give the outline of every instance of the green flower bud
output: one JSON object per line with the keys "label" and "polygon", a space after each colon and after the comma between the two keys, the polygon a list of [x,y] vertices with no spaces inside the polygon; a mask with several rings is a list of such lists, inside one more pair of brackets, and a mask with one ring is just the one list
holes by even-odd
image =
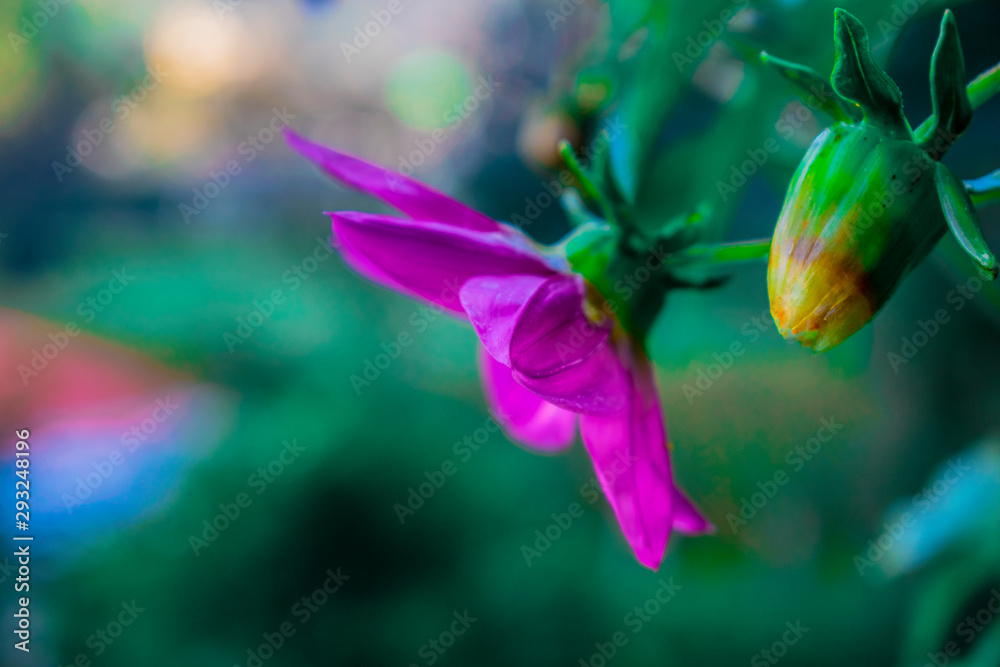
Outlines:
{"label": "green flower bud", "polygon": [[782,335],[819,351],[835,346],[866,324],[895,290],[902,278],[930,252],[947,228],[934,180],[938,164],[912,141],[894,139],[876,127],[865,124],[849,125],[841,123],[827,129],[815,140],[793,178],[775,231],[769,263],[768,286],[772,314]]}
{"label": "green flower bud", "polygon": [[[772,314],[781,334],[819,352],[839,344],[866,324],[882,308],[905,276],[925,258],[948,229],[987,278],[997,277],[997,263],[982,237],[975,208],[964,185],[939,160],[969,123],[972,109],[964,83],[965,71],[954,16],[946,11],[932,64],[931,80],[935,117],[914,135],[904,115],[898,86],[872,60],[867,33],[858,20],[842,9],[835,12],[836,64],[831,78],[838,106],[831,106],[830,115],[843,120],[817,136],[793,177],[774,234],[769,261],[768,286]],[[786,78],[799,82],[815,77],[811,70],[773,59]]]}

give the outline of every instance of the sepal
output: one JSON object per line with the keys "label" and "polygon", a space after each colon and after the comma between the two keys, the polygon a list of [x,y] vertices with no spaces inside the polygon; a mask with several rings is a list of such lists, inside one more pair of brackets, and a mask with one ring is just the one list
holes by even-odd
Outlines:
{"label": "sepal", "polygon": [[815,98],[818,102],[820,109],[830,116],[837,122],[853,122],[861,118],[859,107],[848,103],[835,92],[828,95],[825,89],[831,84],[810,67],[781,59],[762,51],[760,55],[761,62],[775,71],[794,86],[798,95],[804,102],[812,104],[811,98]]}
{"label": "sepal", "polygon": [[935,175],[935,180],[941,204],[948,226],[961,247],[973,260],[982,276],[989,280],[995,280],[999,273],[996,259],[983,237],[978,214],[964,185],[945,165],[938,163]]}
{"label": "sepal", "polygon": [[[926,143],[936,141],[939,134],[944,133],[949,140],[949,144],[967,128],[971,120],[973,111],[966,88],[966,70],[956,21],[951,10],[946,10],[941,23],[939,38],[932,56],[930,79],[934,116],[934,129]],[[938,160],[942,155],[934,155]]]}
{"label": "sepal", "polygon": [[911,133],[902,109],[902,95],[897,85],[875,62],[872,56],[868,32],[857,18],[845,10],[838,8],[835,12],[835,34],[836,54],[832,80],[833,87],[838,94],[856,104],[863,112],[864,120],[878,127],[895,138],[910,138]]}

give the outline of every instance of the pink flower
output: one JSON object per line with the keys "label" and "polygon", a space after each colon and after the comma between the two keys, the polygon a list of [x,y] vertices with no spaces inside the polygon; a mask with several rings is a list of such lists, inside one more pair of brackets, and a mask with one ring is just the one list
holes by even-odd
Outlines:
{"label": "pink flower", "polygon": [[354,212],[331,212],[334,234],[344,260],[363,275],[394,290],[430,302],[471,322],[482,343],[481,370],[487,402],[510,437],[545,453],[561,451],[572,445],[578,425],[584,444],[593,461],[599,481],[638,560],[651,569],[659,568],[672,529],[697,535],[714,529],[673,483],[667,441],[652,369],[640,343],[625,331],[599,291],[571,268],[563,255],[535,243],[517,229],[498,222],[414,180],[319,145],[286,130],[288,144],[340,182],[380,198],[409,218]]}

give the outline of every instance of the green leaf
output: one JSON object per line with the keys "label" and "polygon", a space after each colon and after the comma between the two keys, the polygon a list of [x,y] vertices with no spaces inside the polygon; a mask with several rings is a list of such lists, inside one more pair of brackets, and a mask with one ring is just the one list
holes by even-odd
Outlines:
{"label": "green leaf", "polygon": [[898,85],[873,61],[868,33],[858,19],[845,10],[838,8],[835,12],[835,30],[836,56],[832,79],[833,86],[837,93],[858,105],[863,112],[865,121],[873,124],[891,135],[910,137],[910,130],[902,110],[902,98]]}
{"label": "green leaf", "polygon": [[773,69],[795,87],[798,95],[804,102],[813,106],[813,98],[819,103],[819,108],[838,122],[851,122],[860,118],[860,113],[857,107],[846,103],[836,92],[829,90],[829,82],[812,69],[807,66],[780,59],[762,51],[759,58],[763,64]]}
{"label": "green leaf", "polygon": [[934,129],[928,143],[943,133],[949,140],[949,144],[965,130],[971,121],[973,110],[966,88],[966,70],[956,21],[954,15],[950,10],[946,10],[942,19],[939,37],[933,54],[930,77],[935,123]]}
{"label": "green leaf", "polygon": [[654,246],[665,252],[674,253],[690,246],[698,242],[700,238],[706,236],[706,226],[711,224],[714,211],[712,205],[708,202],[701,202],[695,209],[675,217],[663,225],[653,236]]}
{"label": "green leaf", "polygon": [[938,163],[935,175],[935,181],[942,207],[948,226],[961,247],[975,262],[983,277],[989,280],[996,280],[998,273],[996,258],[984,240],[977,212],[964,185],[945,165]]}
{"label": "green leaf", "polygon": [[608,263],[616,245],[617,235],[609,225],[603,223],[589,222],[573,231],[558,246],[561,253],[567,260],[574,271],[582,275],[592,282],[599,282],[605,273]]}

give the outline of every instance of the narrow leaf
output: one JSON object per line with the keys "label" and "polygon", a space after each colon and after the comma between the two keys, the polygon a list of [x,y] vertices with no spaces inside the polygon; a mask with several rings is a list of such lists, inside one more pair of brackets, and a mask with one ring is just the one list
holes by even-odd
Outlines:
{"label": "narrow leaf", "polygon": [[935,180],[942,207],[948,226],[961,247],[975,262],[983,277],[989,280],[995,280],[998,274],[996,258],[984,240],[977,212],[964,185],[945,165],[938,163],[935,175]]}
{"label": "narrow leaf", "polygon": [[858,105],[863,112],[865,121],[872,123],[892,135],[910,136],[909,128],[902,110],[902,98],[898,85],[875,63],[871,54],[869,37],[867,31],[857,18],[845,10],[837,8],[835,12],[835,30],[836,56],[832,82],[837,93]]}
{"label": "narrow leaf", "polygon": [[861,114],[856,106],[848,103],[831,89],[829,82],[811,68],[775,57],[762,51],[760,57],[762,63],[774,70],[794,86],[800,99],[812,108],[819,108],[838,122],[849,122],[860,119]]}
{"label": "narrow leaf", "polygon": [[[930,77],[935,124],[933,132],[927,142],[936,141],[939,135],[944,135],[949,145],[966,129],[972,119],[972,106],[966,88],[966,70],[956,21],[953,12],[946,10],[942,19],[939,38],[933,54]],[[934,155],[939,160],[941,155]]]}

